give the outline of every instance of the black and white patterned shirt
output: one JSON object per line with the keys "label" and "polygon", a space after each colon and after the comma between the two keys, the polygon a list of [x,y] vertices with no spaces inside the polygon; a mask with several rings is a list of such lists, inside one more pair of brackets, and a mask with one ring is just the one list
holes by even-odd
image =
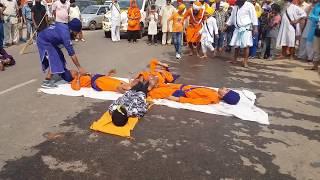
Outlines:
{"label": "black and white patterned shirt", "polygon": [[146,101],[146,97],[145,93],[139,91],[139,92],[132,90],[128,91],[124,94],[124,95],[120,97],[112,103],[109,107],[109,112],[111,113],[115,110],[116,110],[119,105],[121,105],[126,109],[128,117],[135,117],[142,118],[147,111],[148,109],[148,105]]}

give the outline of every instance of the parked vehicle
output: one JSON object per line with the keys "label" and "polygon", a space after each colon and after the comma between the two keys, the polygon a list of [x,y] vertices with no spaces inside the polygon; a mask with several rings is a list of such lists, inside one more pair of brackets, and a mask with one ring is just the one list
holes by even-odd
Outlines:
{"label": "parked vehicle", "polygon": [[[121,24],[120,31],[121,33],[126,32],[127,32],[128,23],[127,22],[128,18],[127,17],[127,11],[129,7],[130,3],[130,0],[119,0],[119,4],[121,13]],[[141,29],[141,35],[143,35],[145,31],[145,22],[146,14],[145,10],[147,6],[147,2],[150,0],[137,0],[137,3],[139,7],[141,14],[141,23],[140,21]],[[105,37],[110,37],[111,31],[111,13],[110,11],[105,14],[105,15],[102,22],[102,26],[105,34]]]}
{"label": "parked vehicle", "polygon": [[97,4],[96,1],[86,0],[76,0],[75,4],[79,7],[81,13],[86,7],[87,7],[91,5],[96,5]]}
{"label": "parked vehicle", "polygon": [[102,21],[105,15],[109,10],[109,7],[104,5],[90,5],[83,10],[81,14],[82,18],[82,25],[84,29],[87,29],[94,30],[102,27]]}
{"label": "parked vehicle", "polygon": [[109,6],[111,6],[109,5],[113,2],[110,0],[106,0],[104,3],[104,5]]}

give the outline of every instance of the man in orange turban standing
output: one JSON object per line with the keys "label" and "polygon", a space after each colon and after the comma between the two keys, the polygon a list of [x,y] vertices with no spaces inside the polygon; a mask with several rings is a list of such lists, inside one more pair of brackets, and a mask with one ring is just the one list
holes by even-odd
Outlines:
{"label": "man in orange turban standing", "polygon": [[199,32],[200,31],[202,27],[202,23],[204,19],[204,12],[203,5],[199,2],[198,1],[193,3],[192,7],[188,9],[184,15],[184,19],[190,18],[189,19],[189,24],[187,28],[186,29],[186,39],[191,51],[190,56],[194,55],[195,54],[194,50],[194,46],[196,46],[197,55],[199,56],[200,44],[200,40],[201,36]]}
{"label": "man in orange turban standing", "polygon": [[127,28],[128,34],[128,40],[130,43],[132,39],[134,44],[135,43],[136,43],[138,37],[140,32],[140,24],[141,14],[137,4],[136,0],[131,0],[130,2],[130,6],[128,10],[128,30]]}

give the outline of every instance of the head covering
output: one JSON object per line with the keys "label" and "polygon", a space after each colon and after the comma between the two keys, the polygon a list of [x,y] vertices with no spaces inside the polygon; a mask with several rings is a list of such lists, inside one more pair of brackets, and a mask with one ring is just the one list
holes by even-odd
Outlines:
{"label": "head covering", "polygon": [[240,99],[240,95],[236,92],[232,90],[231,90],[226,94],[224,95],[222,99],[228,104],[232,105],[236,105],[239,101]]}
{"label": "head covering", "polygon": [[114,110],[111,115],[112,121],[112,123],[116,126],[122,127],[123,126],[127,124],[128,120],[127,113],[123,106],[118,106],[117,109]]}
{"label": "head covering", "polygon": [[206,10],[205,10],[208,15],[212,16],[214,12],[214,9],[211,7],[207,7]]}
{"label": "head covering", "polygon": [[234,6],[236,2],[236,0],[227,0],[227,2],[230,6]]}
{"label": "head covering", "polygon": [[209,0],[210,3],[215,3],[215,0]]}
{"label": "head covering", "polygon": [[184,4],[180,4],[178,7],[178,9],[179,11],[183,11],[186,7]]}
{"label": "head covering", "polygon": [[194,10],[200,10],[202,8],[202,4],[198,1],[197,1],[195,2],[194,2],[192,7],[193,7]]}
{"label": "head covering", "polygon": [[80,20],[76,18],[72,19],[68,24],[68,25],[70,29],[71,30],[75,32],[80,32],[82,28],[82,25]]}

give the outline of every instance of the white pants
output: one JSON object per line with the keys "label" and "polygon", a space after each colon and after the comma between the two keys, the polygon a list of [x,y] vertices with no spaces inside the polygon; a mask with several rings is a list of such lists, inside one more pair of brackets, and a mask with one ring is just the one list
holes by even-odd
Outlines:
{"label": "white pants", "polygon": [[306,38],[301,38],[300,43],[298,54],[298,57],[302,59],[311,60],[313,59],[314,53],[313,48],[313,44],[312,42],[308,42]]}
{"label": "white pants", "polygon": [[162,43],[163,45],[167,44],[171,44],[172,40],[172,32],[163,32],[162,39]]}
{"label": "white pants", "polygon": [[120,41],[120,26],[111,26],[111,40],[115,42],[118,41]]}
{"label": "white pants", "polygon": [[215,48],[214,48],[212,43],[206,40],[201,40],[201,43],[202,51],[205,55],[206,54],[208,49],[212,52],[213,52]]}
{"label": "white pants", "polygon": [[4,43],[8,43],[10,44],[14,43],[18,43],[19,39],[19,35],[18,24],[4,23]]}

